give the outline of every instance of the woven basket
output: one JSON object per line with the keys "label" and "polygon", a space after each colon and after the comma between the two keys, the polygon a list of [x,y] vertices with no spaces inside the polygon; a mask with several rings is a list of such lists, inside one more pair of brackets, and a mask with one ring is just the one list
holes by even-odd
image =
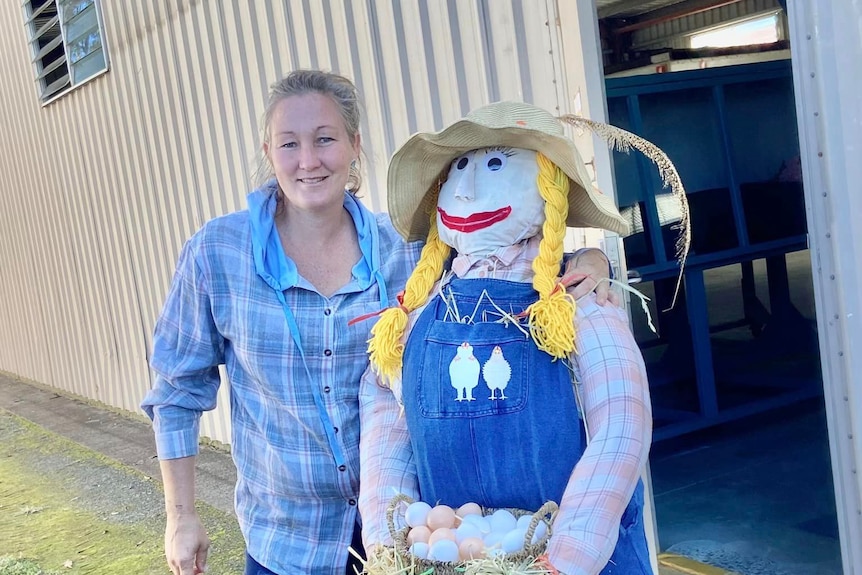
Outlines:
{"label": "woven basket", "polygon": [[[387,509],[387,519],[388,527],[394,543],[394,550],[404,565],[413,565],[412,574],[422,574],[433,568],[434,575],[463,575],[463,564],[459,562],[442,562],[416,558],[410,553],[407,538],[410,528],[406,527],[401,529],[395,527],[395,512],[400,503],[411,504],[414,500],[408,496],[401,494],[392,499]],[[536,558],[545,552],[551,533],[551,527],[559,508],[556,503],[548,501],[538,511],[534,512],[519,509],[507,508],[516,518],[525,515],[532,515],[532,519],[526,532],[524,549],[519,553],[506,555],[505,560],[513,563],[525,561],[531,558]],[[546,534],[534,544],[531,543],[536,529],[540,522],[545,522],[547,526]],[[483,508],[483,515],[488,516],[497,509]]]}

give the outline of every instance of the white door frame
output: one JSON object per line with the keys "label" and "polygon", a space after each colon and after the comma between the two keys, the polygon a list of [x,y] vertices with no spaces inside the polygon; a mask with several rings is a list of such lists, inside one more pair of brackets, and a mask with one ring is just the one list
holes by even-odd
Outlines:
{"label": "white door frame", "polygon": [[[845,575],[862,574],[862,480],[857,471],[862,460],[862,354],[859,347],[862,336],[862,174],[862,76],[859,72],[862,59],[862,5],[858,2],[836,1],[788,0],[793,72],[818,331],[843,569]],[[852,354],[851,342],[855,342],[857,352]]]}

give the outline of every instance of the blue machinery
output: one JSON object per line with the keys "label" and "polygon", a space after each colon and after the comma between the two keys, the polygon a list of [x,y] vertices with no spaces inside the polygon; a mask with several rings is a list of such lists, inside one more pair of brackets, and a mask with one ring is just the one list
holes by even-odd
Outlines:
{"label": "blue machinery", "polygon": [[[693,242],[684,278],[684,294],[673,310],[667,312],[678,268],[674,253],[678,215],[649,161],[638,154],[613,154],[620,210],[631,218],[634,234],[624,239],[628,267],[639,272],[645,287],[654,291],[659,337],[638,337],[647,361],[654,408],[656,441],[789,404],[822,394],[814,324],[793,305],[786,255],[807,248],[806,225],[790,60],[670,73],[607,79],[609,122],[643,136],[661,146],[673,160],[686,187],[691,209]],[[755,260],[765,259],[770,310],[762,304],[756,288]]]}

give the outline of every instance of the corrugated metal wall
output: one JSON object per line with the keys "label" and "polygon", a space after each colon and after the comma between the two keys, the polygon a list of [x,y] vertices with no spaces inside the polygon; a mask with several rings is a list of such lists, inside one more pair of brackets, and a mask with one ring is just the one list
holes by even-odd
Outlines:
{"label": "corrugated metal wall", "polygon": [[[683,48],[689,48],[688,35],[696,31],[714,27],[726,22],[781,8],[777,0],[743,0],[714,9],[675,19],[634,32],[632,38],[632,46],[639,48],[658,48],[662,47]],[[786,19],[782,13],[781,23],[786,39]]]}
{"label": "corrugated metal wall", "polygon": [[[524,99],[554,110],[566,101],[552,0],[439,0],[312,0],[207,2],[198,0],[102,1],[110,71],[43,108],[35,88],[20,2],[0,4],[0,88],[3,135],[0,150],[0,370],[133,412],[150,384],[147,356],[152,332],[182,243],[207,219],[243,207],[259,142],[258,127],[268,85],[291,69],[310,66],[336,70],[354,79],[366,99],[363,143],[369,159],[364,198],[373,209],[384,208],[386,159],[412,132],[439,128],[481,104],[500,99]],[[205,416],[201,432],[224,443],[230,440],[224,393],[218,413]]]}

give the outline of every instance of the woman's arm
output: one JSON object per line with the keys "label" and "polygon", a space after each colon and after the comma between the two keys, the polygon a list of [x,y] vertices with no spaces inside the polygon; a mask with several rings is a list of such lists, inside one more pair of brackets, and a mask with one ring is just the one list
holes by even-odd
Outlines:
{"label": "woman's arm", "polygon": [[177,269],[162,312],[156,325],[150,364],[156,375],[153,387],[142,402],[142,407],[152,420],[164,485],[166,512],[165,553],[170,568],[175,575],[191,575],[202,572],[206,564],[209,541],[195,509],[195,456],[198,452],[199,421],[202,411],[214,409],[220,380],[218,366],[223,360],[223,340],[214,323],[205,277],[195,259],[195,247],[201,235],[197,235],[185,245],[178,260]]}
{"label": "woman's arm", "polygon": [[170,569],[174,575],[193,575],[205,572],[210,542],[195,507],[195,456],[176,459],[160,460],[160,464],[164,487],[166,512],[165,553]]}
{"label": "woman's arm", "polygon": [[609,260],[604,252],[596,248],[584,248],[575,252],[573,256],[567,259],[563,279],[572,278],[573,282],[566,291],[577,300],[595,290],[598,305],[603,306],[608,302],[616,306],[620,304],[618,296],[611,288],[610,283],[602,280],[610,277],[611,271]]}

